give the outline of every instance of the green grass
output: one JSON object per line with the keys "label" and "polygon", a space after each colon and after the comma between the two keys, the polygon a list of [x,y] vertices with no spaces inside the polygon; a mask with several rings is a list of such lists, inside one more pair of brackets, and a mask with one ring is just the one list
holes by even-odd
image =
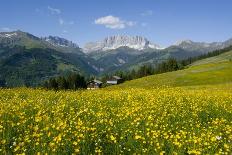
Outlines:
{"label": "green grass", "polygon": [[213,85],[217,85],[224,84],[231,85],[232,81],[232,51],[225,53],[215,57],[213,57],[198,61],[187,67],[186,69],[157,75],[154,75],[134,80],[126,82],[124,84],[116,86],[110,87],[113,88],[126,88],[130,87],[135,88],[154,88],[162,86],[179,87],[190,87],[194,86]]}

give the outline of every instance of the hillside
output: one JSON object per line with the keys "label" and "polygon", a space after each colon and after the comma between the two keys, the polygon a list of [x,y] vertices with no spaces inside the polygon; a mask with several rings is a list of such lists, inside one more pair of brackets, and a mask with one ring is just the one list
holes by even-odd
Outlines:
{"label": "hillside", "polygon": [[126,88],[130,87],[135,88],[150,88],[162,86],[169,86],[173,87],[184,86],[210,85],[220,84],[231,83],[232,81],[232,51],[227,52],[221,55],[209,58],[198,61],[187,67],[186,69],[162,74],[150,76],[135,80],[127,82],[121,85],[116,86],[116,88]]}
{"label": "hillside", "polygon": [[78,53],[64,53],[51,49],[34,48],[30,49],[25,49],[24,47],[16,46],[11,48],[7,47],[0,47],[0,73],[1,71],[0,77],[0,81],[5,81],[5,84],[10,87],[23,86],[37,86],[42,83],[48,78],[56,76],[65,74],[69,72],[75,72],[87,75],[94,73],[96,74],[96,71],[86,62],[88,62],[85,57],[81,57]]}
{"label": "hillside", "polygon": [[18,30],[17,31],[7,32],[0,32],[0,44],[4,46],[8,46],[13,47],[16,45],[19,46],[23,46],[28,49],[37,48],[47,48],[56,50],[60,52],[67,53],[77,53],[81,55],[83,55],[83,53],[77,45],[70,41],[63,38],[48,36],[50,37],[41,38],[33,35],[29,33]]}
{"label": "hillside", "polygon": [[130,36],[113,36],[103,39],[105,40],[86,44],[83,50],[88,56],[92,58],[97,62],[98,66],[101,70],[101,74],[107,74],[112,73],[119,70],[127,71],[128,70],[135,69],[145,64],[149,64],[156,65],[161,62],[166,60],[166,59],[171,57],[180,60],[186,59],[190,57],[194,57],[202,55],[219,49],[223,49],[232,45],[232,39],[227,40],[223,42],[215,42],[211,43],[203,42],[196,42],[189,40],[185,40],[177,42],[177,43],[165,48],[161,48],[161,46],[154,44],[146,38],[139,36],[134,37]]}
{"label": "hillside", "polygon": [[[152,49],[146,49],[142,51],[126,47],[122,47],[112,50],[110,50],[102,52],[90,53],[88,56],[94,59],[97,63],[99,68],[102,68],[102,74],[108,73],[112,73],[116,71],[121,70],[125,71],[128,70],[135,69],[145,64],[149,64],[156,65],[166,60],[171,57],[172,58],[174,58],[178,60],[183,60],[188,58],[191,57],[199,56],[208,52],[196,51],[193,50],[191,51],[177,47],[173,46],[162,50]],[[213,50],[209,51],[212,52]]]}

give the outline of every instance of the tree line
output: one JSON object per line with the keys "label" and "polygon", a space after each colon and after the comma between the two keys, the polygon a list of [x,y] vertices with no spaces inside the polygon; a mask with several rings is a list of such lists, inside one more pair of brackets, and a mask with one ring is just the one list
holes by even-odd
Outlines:
{"label": "tree line", "polygon": [[[171,58],[167,60],[169,61],[162,62],[156,67],[151,66],[153,65],[144,65],[140,67],[136,70],[134,69],[130,71],[124,72],[126,71],[118,71],[111,75],[105,75],[100,78],[105,84],[107,80],[114,75],[116,75],[122,78],[124,83],[124,81],[126,81],[135,79],[155,74],[157,74],[171,71],[175,71],[179,69],[179,67],[178,63],[175,58]],[[71,73],[67,76],[63,76],[53,77],[46,81],[43,85],[43,87],[47,89],[58,90],[74,90],[83,89],[87,88],[87,82],[94,79],[94,77],[88,78],[76,73]]]}
{"label": "tree line", "polygon": [[139,67],[138,67],[137,71],[136,69],[132,69],[131,71],[118,71],[113,74],[111,74],[103,75],[102,79],[100,79],[104,82],[106,82],[107,79],[113,75],[116,75],[120,77],[125,81],[127,81],[135,79],[140,78],[151,75],[157,74],[174,71],[178,70],[182,68],[183,68],[181,64],[174,58],[170,58],[166,60],[168,61],[164,61],[156,66],[155,66],[151,64],[146,64]]}
{"label": "tree line", "polygon": [[83,89],[87,88],[87,83],[85,77],[79,74],[75,73],[71,73],[67,76],[62,76],[50,78],[49,80],[45,81],[46,82],[42,85],[47,89],[60,90],[68,90],[66,89],[74,90]]}
{"label": "tree line", "polygon": [[[232,46],[229,47],[204,54],[196,57],[192,57],[182,60],[177,61],[175,58],[170,58],[160,63],[156,66],[154,66],[150,64],[144,65],[140,67],[136,70],[134,69],[130,71],[118,71],[113,75],[117,75],[123,78],[124,81],[127,81],[143,77],[151,75],[159,74],[167,72],[175,71],[183,69],[187,66],[199,60],[212,57],[217,56],[221,54],[225,53],[231,50],[232,50]],[[103,80],[103,81],[112,75],[104,75]],[[232,61],[231,59],[228,61]]]}
{"label": "tree line", "polygon": [[232,46],[230,46],[228,47],[223,49],[217,50],[215,50],[215,51],[200,55],[200,56],[195,57],[191,57],[187,59],[183,60],[180,61],[181,65],[186,66],[190,65],[191,64],[196,61],[212,57],[217,56],[221,54],[225,53],[232,50]]}

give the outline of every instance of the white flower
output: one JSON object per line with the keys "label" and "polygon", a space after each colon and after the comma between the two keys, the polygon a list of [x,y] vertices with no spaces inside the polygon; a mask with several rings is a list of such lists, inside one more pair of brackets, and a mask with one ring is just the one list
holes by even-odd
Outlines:
{"label": "white flower", "polygon": [[223,138],[220,136],[216,136],[216,137],[217,140],[221,140]]}

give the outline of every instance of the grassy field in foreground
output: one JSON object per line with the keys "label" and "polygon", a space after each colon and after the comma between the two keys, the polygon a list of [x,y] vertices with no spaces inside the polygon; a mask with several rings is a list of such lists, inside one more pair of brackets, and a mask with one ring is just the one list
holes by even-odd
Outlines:
{"label": "grassy field in foreground", "polygon": [[222,55],[197,62],[185,70],[147,77],[125,83],[119,86],[115,86],[100,90],[86,91],[58,91],[60,92],[22,88],[12,89],[0,89],[0,154],[150,154],[232,154],[232,63],[230,60],[232,51]]}
{"label": "grassy field in foreground", "polygon": [[231,91],[209,90],[200,89],[196,90],[188,90],[180,88],[164,88],[149,90],[144,89],[104,90],[76,92],[57,92],[19,88],[21,89],[0,90],[0,154],[34,154],[38,153],[43,154],[69,154],[73,153],[80,154],[130,154],[134,153],[141,154],[200,154],[231,153],[232,145],[232,95]]}
{"label": "grassy field in foreground", "polygon": [[173,72],[170,72],[162,74],[154,75],[134,80],[126,82],[124,84],[112,87],[109,89],[124,88],[154,88],[163,86],[178,87],[187,87],[209,85],[219,85],[226,84],[231,86],[232,80],[232,51],[225,53],[218,56],[205,59],[196,62],[187,68],[186,69]]}

